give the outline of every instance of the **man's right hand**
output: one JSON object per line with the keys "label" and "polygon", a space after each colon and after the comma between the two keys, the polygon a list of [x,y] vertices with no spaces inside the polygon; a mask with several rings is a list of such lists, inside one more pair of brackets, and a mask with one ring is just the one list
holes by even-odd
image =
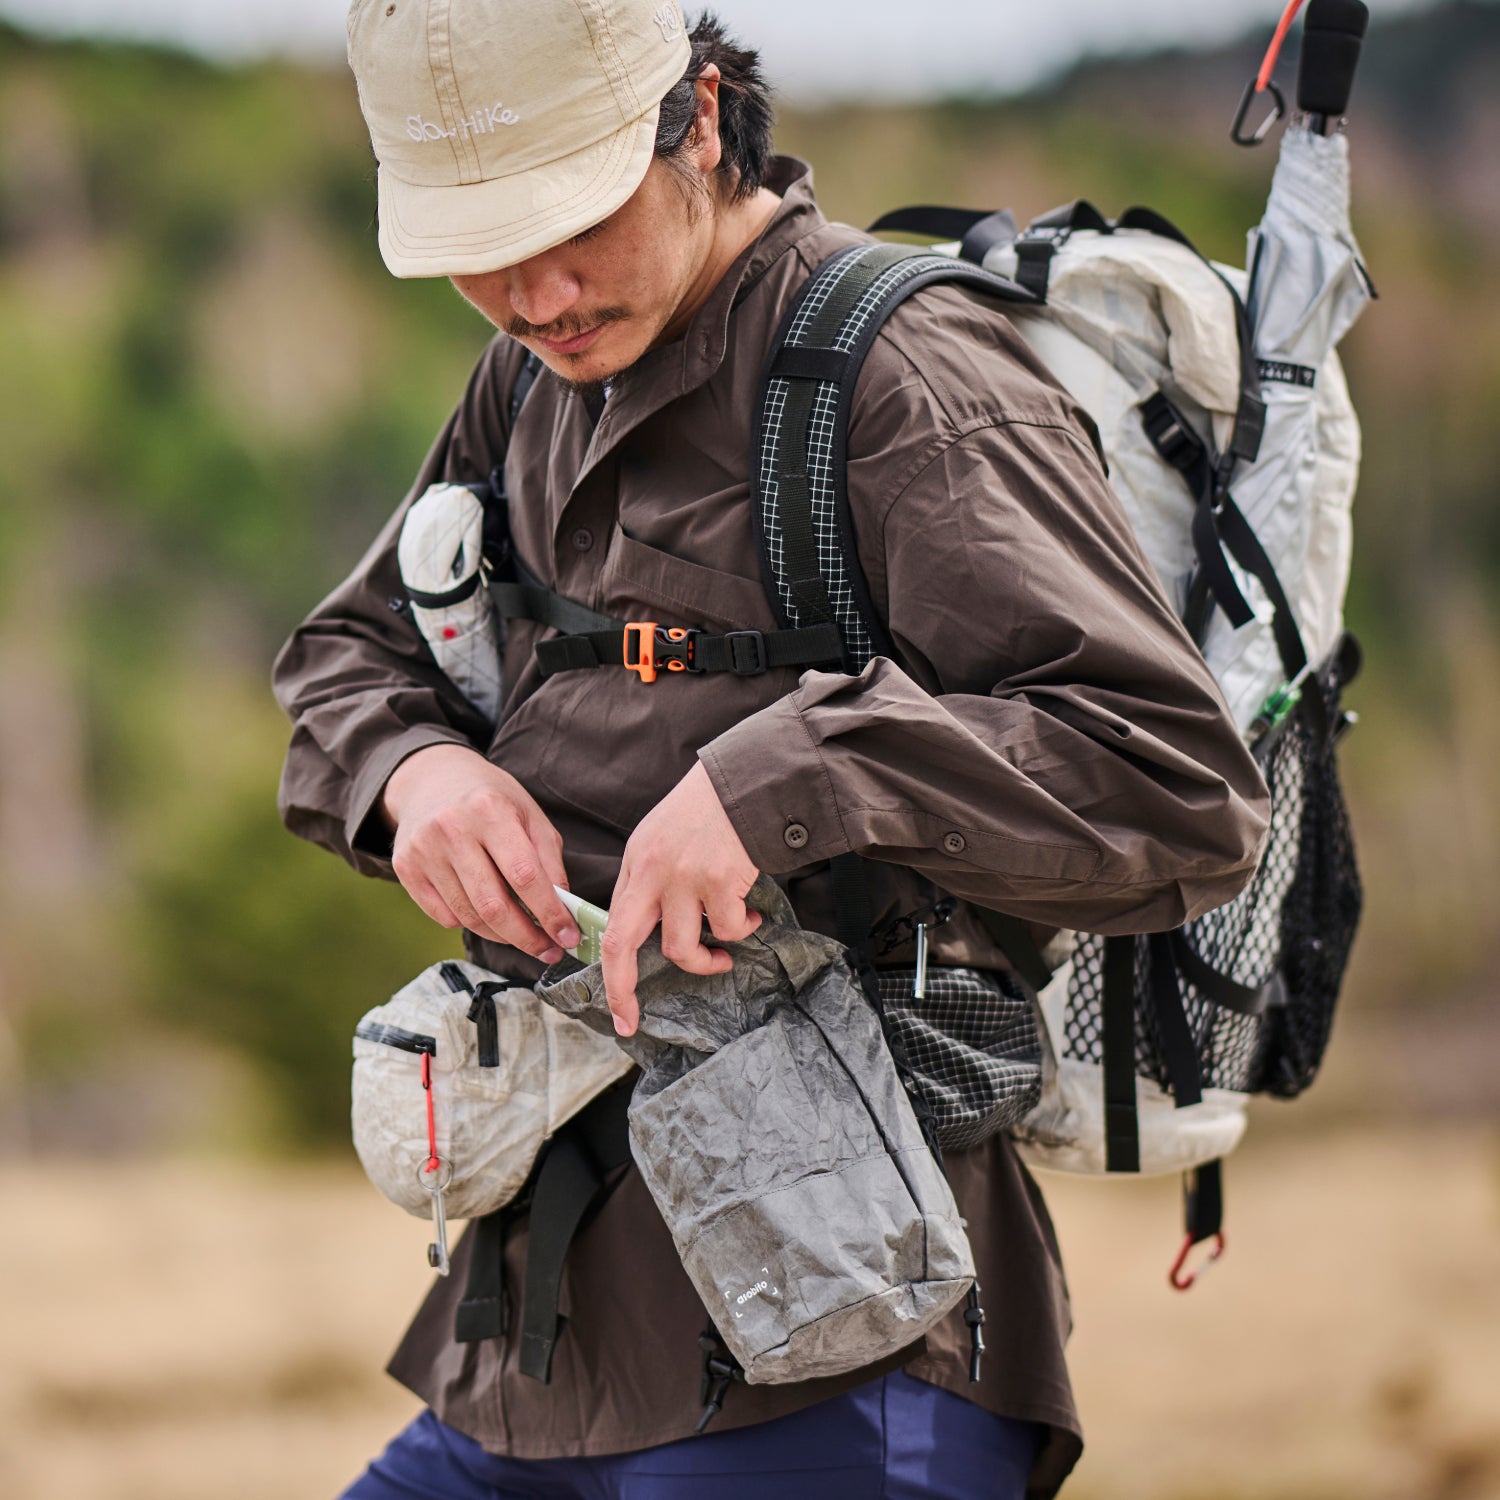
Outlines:
{"label": "man's right hand", "polygon": [[401,762],[386,784],[379,808],[394,832],[393,865],[397,878],[423,911],[447,929],[463,927],[481,937],[520,949],[549,964],[581,940],[577,925],[552,888],[567,885],[560,837],[529,793],[514,778],[471,749],[452,744],[438,744],[422,749]]}

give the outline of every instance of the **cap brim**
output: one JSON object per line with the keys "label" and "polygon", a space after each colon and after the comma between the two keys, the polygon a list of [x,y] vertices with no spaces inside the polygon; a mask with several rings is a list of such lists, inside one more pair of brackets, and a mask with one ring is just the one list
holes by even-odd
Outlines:
{"label": "cap brim", "polygon": [[658,104],[627,127],[582,150],[540,167],[472,184],[432,187],[403,182],[382,165],[378,174],[379,246],[388,269],[397,277],[430,277],[479,274],[504,268],[550,248],[593,226],[620,208],[644,179],[652,158],[659,108]]}

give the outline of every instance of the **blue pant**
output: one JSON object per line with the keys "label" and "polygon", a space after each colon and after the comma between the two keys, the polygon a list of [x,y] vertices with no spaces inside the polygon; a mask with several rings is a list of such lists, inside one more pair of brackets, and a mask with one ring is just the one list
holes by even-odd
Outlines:
{"label": "blue pant", "polygon": [[495,1457],[427,1412],[411,1424],[345,1493],[341,1500],[704,1500],[945,1500],[1021,1500],[1043,1429],[1033,1424],[997,1417],[952,1394],[898,1372],[793,1414],[761,1424],[694,1437],[638,1452],[575,1459],[523,1460]]}

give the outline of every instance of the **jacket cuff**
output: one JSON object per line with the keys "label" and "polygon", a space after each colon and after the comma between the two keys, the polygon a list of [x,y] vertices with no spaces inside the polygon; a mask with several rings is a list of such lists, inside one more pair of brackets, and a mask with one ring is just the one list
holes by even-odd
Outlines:
{"label": "jacket cuff", "polygon": [[419,750],[438,744],[455,743],[473,751],[473,742],[459,732],[436,724],[414,725],[383,745],[366,759],[352,782],[349,811],[345,824],[345,835],[351,850],[358,854],[389,864],[392,854],[392,835],[377,805],[390,777],[401,763]]}
{"label": "jacket cuff", "polygon": [[850,851],[827,768],[797,704],[799,693],[792,693],[746,719],[700,749],[699,756],[740,839],[759,870],[772,875],[785,874]]}

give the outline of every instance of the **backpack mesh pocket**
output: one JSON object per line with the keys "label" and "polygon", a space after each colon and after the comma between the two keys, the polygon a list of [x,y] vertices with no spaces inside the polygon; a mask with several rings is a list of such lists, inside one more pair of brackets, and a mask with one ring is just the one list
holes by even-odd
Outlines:
{"label": "backpack mesh pocket", "polygon": [[[1256,990],[1280,977],[1277,1001],[1257,1016],[1244,1014],[1216,1003],[1183,975],[1177,979],[1204,1086],[1293,1097],[1309,1084],[1320,1063],[1362,904],[1348,813],[1338,784],[1335,743],[1299,713],[1290,717],[1263,752],[1263,769],[1271,794],[1271,821],[1265,853],[1252,881],[1235,900],[1187,924],[1183,931],[1194,952],[1214,970],[1238,984]],[[1063,1055],[1096,1064],[1103,1060],[1104,938],[1079,934],[1063,1024]],[[1135,950],[1135,1071],[1170,1092],[1171,1083],[1161,1029],[1152,995],[1152,948],[1142,936]],[[1351,673],[1338,658],[1317,678],[1310,678],[1304,692],[1322,695],[1327,724],[1339,726],[1341,689]]]}
{"label": "backpack mesh pocket", "polygon": [[[1297,720],[1303,765],[1301,837],[1296,875],[1283,906],[1281,965],[1287,1003],[1268,1012],[1266,1048],[1256,1088],[1285,1099],[1296,1096],[1311,1083],[1321,1062],[1362,906],[1362,893],[1348,812],[1337,775],[1336,746],[1331,738],[1320,741]],[[1340,725],[1340,697],[1344,679],[1336,669],[1331,681],[1315,685],[1323,694],[1329,724]]]}

